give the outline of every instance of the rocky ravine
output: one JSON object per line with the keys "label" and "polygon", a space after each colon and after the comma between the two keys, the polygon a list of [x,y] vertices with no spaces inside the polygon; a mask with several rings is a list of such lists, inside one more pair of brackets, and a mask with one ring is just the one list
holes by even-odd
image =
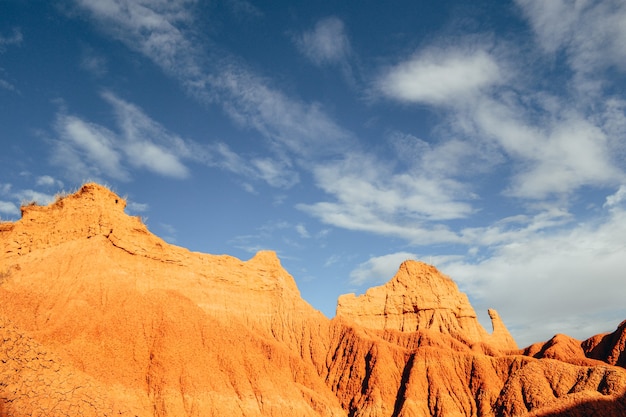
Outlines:
{"label": "rocky ravine", "polygon": [[520,351],[495,311],[490,311],[494,331],[484,331],[465,295],[459,292],[453,281],[425,263],[405,262],[391,281],[360,296],[348,295],[339,298],[336,318],[329,320],[302,300],[293,278],[284,270],[273,252],[261,252],[246,263],[232,257],[196,253],[170,245],[150,233],[139,219],[124,214],[124,200],[100,185],[90,184],[46,207],[26,206],[20,221],[0,224],[0,416],[372,416],[541,416],[626,415],[624,353],[624,323],[616,332],[580,342],[562,335]]}

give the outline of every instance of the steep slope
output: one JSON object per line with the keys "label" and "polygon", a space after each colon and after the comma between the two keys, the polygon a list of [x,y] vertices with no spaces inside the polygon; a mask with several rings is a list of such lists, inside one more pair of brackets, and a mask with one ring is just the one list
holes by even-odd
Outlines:
{"label": "steep slope", "polygon": [[527,348],[523,356],[495,311],[491,310],[493,333],[487,333],[477,321],[474,310],[454,282],[433,267],[417,262],[405,262],[391,281],[360,296],[346,295],[339,299],[336,318],[329,320],[302,300],[294,280],[272,252],[261,252],[245,263],[233,257],[195,253],[169,244],[150,233],[139,219],[124,214],[124,200],[100,185],[90,184],[46,207],[25,206],[20,221],[0,224],[0,417],[89,415],[170,416],[343,416],[347,417],[474,416],[609,415],[626,415],[623,407],[626,384],[626,370],[585,356],[596,357],[620,365],[623,349],[623,326],[614,334],[597,336],[582,344],[565,336]]}

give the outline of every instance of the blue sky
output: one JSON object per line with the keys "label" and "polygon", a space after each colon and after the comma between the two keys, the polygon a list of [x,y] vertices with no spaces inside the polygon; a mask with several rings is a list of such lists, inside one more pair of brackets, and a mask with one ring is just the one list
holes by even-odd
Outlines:
{"label": "blue sky", "polygon": [[562,333],[581,338],[613,329],[626,317],[626,96],[626,2],[615,0],[521,0],[515,1],[275,2],[167,0],[70,0],[58,2],[3,0],[0,11],[0,219],[16,220],[22,202],[48,203],[57,192],[74,190],[87,180],[103,183],[128,199],[128,214],[141,215],[151,230],[168,241],[200,252],[224,253],[248,260],[258,249],[274,249],[297,282],[304,298],[331,318],[338,294],[360,292],[389,280],[404,259],[422,259],[451,276],[468,295],[483,322],[489,306],[497,309],[521,346]]}

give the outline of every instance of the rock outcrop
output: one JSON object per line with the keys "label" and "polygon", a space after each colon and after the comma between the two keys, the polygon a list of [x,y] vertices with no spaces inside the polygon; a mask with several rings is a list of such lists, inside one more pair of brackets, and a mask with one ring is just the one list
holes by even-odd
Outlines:
{"label": "rock outcrop", "polygon": [[245,262],[232,257],[196,253],[171,245],[151,234],[139,219],[124,214],[125,201],[104,187],[91,183],[46,207],[25,206],[20,221],[0,224],[0,417],[47,416],[336,416],[349,417],[625,415],[626,371],[623,366],[624,329],[581,342],[562,336],[520,352],[496,312],[491,310],[493,333],[483,330],[466,296],[459,292],[454,282],[430,266],[416,262],[404,263],[392,281],[359,297],[351,295],[340,297],[336,317],[329,320],[302,299],[292,276],[284,270],[274,252],[262,252]]}
{"label": "rock outcrop", "polygon": [[623,321],[614,332],[605,334],[596,335],[584,341],[581,346],[587,357],[604,361],[612,365],[616,365],[626,368],[626,321]]}
{"label": "rock outcrop", "polygon": [[338,301],[337,316],[347,318],[364,327],[383,330],[398,330],[404,332],[414,332],[424,330],[432,330],[448,335],[470,346],[477,344],[484,344],[503,350],[516,350],[517,346],[495,310],[488,310],[492,321],[493,333],[489,335],[478,321],[476,314],[466,295],[459,291],[456,284],[448,277],[442,274],[434,267],[418,261],[405,261],[400,267],[396,275],[387,283],[382,286],[371,288],[364,294],[358,297],[353,294],[342,295]]}

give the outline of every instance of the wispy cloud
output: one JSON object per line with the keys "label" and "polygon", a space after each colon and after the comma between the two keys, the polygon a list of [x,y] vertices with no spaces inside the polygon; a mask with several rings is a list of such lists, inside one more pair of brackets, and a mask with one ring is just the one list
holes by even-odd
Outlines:
{"label": "wispy cloud", "polygon": [[299,236],[303,238],[310,238],[311,236],[304,225],[302,224],[297,224],[295,227],[295,229]]}
{"label": "wispy cloud", "polygon": [[294,40],[299,50],[313,63],[318,66],[331,65],[345,65],[351,53],[351,46],[342,20],[333,16],[318,21],[313,29],[295,37]]}
{"label": "wispy cloud", "polygon": [[462,184],[450,178],[431,176],[421,171],[412,172],[408,171],[394,172],[391,164],[366,154],[354,153],[342,160],[316,166],[313,171],[319,188],[336,198],[334,202],[322,202],[306,205],[301,203],[298,208],[318,218],[325,223],[352,230],[366,231],[382,235],[401,237],[417,244],[426,244],[436,242],[456,242],[460,237],[443,224],[442,221],[467,217],[474,211],[468,201],[474,197]]}
{"label": "wispy cloud", "polygon": [[58,114],[54,127],[58,137],[54,144],[52,163],[59,166],[64,170],[67,177],[75,180],[82,181],[88,178],[100,178],[104,175],[121,180],[129,179],[129,173],[122,164],[122,155],[118,148],[116,135],[105,127],[85,121],[75,116],[64,114]]}
{"label": "wispy cloud", "polygon": [[203,159],[203,150],[193,142],[184,140],[147,116],[140,108],[119,98],[111,92],[105,92],[101,95],[112,107],[116,118],[118,131],[114,132],[104,126],[86,121],[77,116],[60,113],[54,126],[58,137],[55,141],[52,162],[66,170],[68,177],[80,181],[90,178],[99,178],[104,176],[120,180],[130,180],[130,168],[143,169],[168,177],[183,178],[189,176],[189,170],[183,161],[188,160],[194,161]]}
{"label": "wispy cloud", "polygon": [[96,77],[100,78],[104,76],[108,73],[108,66],[107,59],[103,56],[96,53],[93,49],[89,48],[85,48],[80,63],[80,67],[90,73]]}
{"label": "wispy cloud", "polygon": [[336,124],[323,110],[320,105],[314,103],[310,104],[291,99],[281,92],[268,86],[260,77],[239,66],[229,65],[221,70],[215,84],[215,91],[222,91],[225,95],[222,105],[235,122],[247,127],[252,127],[269,139],[275,145],[299,157],[316,157],[335,154],[347,150],[354,141],[350,133]]}
{"label": "wispy cloud", "polygon": [[595,71],[605,69],[609,66],[616,66],[622,69],[626,69],[626,27],[623,22],[626,18],[626,4],[618,0],[588,1],[573,2],[562,0],[546,2],[539,0],[517,0],[516,2],[524,12],[537,36],[539,43],[545,52],[552,54],[563,49],[571,66],[580,76],[587,77],[592,76]]}
{"label": "wispy cloud", "polygon": [[236,16],[247,18],[261,18],[264,16],[263,12],[256,7],[251,3],[245,0],[226,0],[227,5]]}
{"label": "wispy cloud", "polygon": [[[266,157],[265,158],[249,157],[235,153],[226,143],[221,142],[217,142],[206,147],[209,149],[212,156],[205,161],[208,165],[220,168],[255,181],[263,181],[271,186],[279,188],[289,188],[299,182],[299,176],[296,170],[290,166],[288,161]],[[243,184],[243,187],[249,192],[255,193],[254,187],[250,184]]]}
{"label": "wispy cloud", "polygon": [[23,36],[20,28],[14,28],[11,35],[5,36],[0,34],[0,53],[3,52],[6,46],[15,45],[20,45],[23,40]]}
{"label": "wispy cloud", "polygon": [[124,140],[120,142],[120,146],[125,154],[129,163],[137,168],[143,168],[161,175],[176,178],[186,178],[189,174],[189,169],[183,164],[182,159],[194,159],[199,157],[197,149],[192,150],[192,143],[184,140],[147,116],[140,108],[119,98],[110,92],[103,92],[103,98],[112,105],[116,116],[121,135]]}
{"label": "wispy cloud", "polygon": [[[4,53],[7,46],[19,45],[23,42],[23,37],[20,28],[14,28],[11,35],[6,36],[0,35],[0,54]],[[0,78],[0,88],[2,88],[9,91],[18,92],[18,90],[13,83],[9,82],[6,79]],[[0,67],[0,77],[3,77],[4,69]]]}
{"label": "wispy cloud", "polygon": [[301,157],[322,152],[327,153],[338,148],[345,149],[349,146],[350,135],[336,124],[316,103],[310,104],[292,99],[271,86],[264,78],[248,70],[245,65],[232,56],[215,54],[211,55],[193,43],[187,28],[194,26],[192,12],[195,1],[179,1],[175,2],[147,1],[140,2],[104,0],[76,0],[77,4],[99,23],[102,29],[121,41],[132,49],[140,52],[157,65],[167,74],[177,79],[190,95],[206,103],[219,103],[234,121],[244,126],[253,128],[267,138],[271,144],[283,147]]}
{"label": "wispy cloud", "polygon": [[477,129],[476,135],[495,140],[516,168],[507,192],[514,196],[534,199],[547,197],[553,194],[567,194],[584,186],[612,186],[623,179],[623,172],[616,164],[612,142],[600,118],[594,115],[588,116],[564,104],[551,102],[551,108],[544,108],[540,110],[545,116],[539,120],[533,117],[534,109],[530,110],[513,101],[502,102],[487,97],[477,102],[469,116]]}

